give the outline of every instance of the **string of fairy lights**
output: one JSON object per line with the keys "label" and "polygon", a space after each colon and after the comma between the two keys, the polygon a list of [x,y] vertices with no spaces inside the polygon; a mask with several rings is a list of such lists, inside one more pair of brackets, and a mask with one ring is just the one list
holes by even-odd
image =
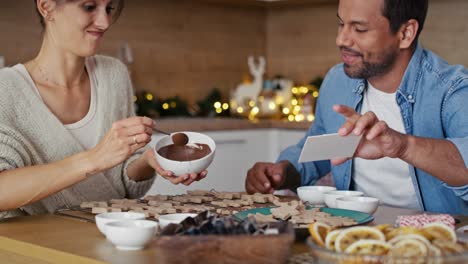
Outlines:
{"label": "string of fairy lights", "polygon": [[[261,95],[255,100],[251,100],[242,105],[238,105],[238,103],[232,100],[228,102],[217,100],[212,103],[212,110],[216,116],[226,116],[231,115],[244,117],[252,121],[265,118],[279,120],[285,120],[291,122],[310,122],[314,121],[315,117],[314,113],[316,101],[319,95],[319,89],[314,85],[305,85],[301,86],[295,86],[290,89],[290,96],[285,97],[277,93],[273,93],[268,95]],[[178,114],[175,110],[183,104],[179,99],[169,99],[156,103],[157,99],[150,91],[139,95],[135,95],[134,100],[141,110],[142,107],[151,108],[161,116],[168,116],[168,113]],[[142,114],[148,115],[147,112]]]}
{"label": "string of fairy lights", "polygon": [[215,102],[213,105],[217,113],[221,113],[230,109],[231,113],[248,118],[250,120],[255,120],[266,116],[275,119],[287,120],[291,122],[302,122],[306,121],[311,122],[315,119],[314,111],[315,107],[315,103],[319,95],[319,91],[317,87],[312,85],[306,85],[302,86],[296,86],[291,88],[291,98],[287,102],[284,97],[278,94],[268,99],[267,105],[265,104],[266,96],[259,96],[257,101],[251,100],[248,102],[246,106],[239,105],[231,99],[230,104],[219,102]]}

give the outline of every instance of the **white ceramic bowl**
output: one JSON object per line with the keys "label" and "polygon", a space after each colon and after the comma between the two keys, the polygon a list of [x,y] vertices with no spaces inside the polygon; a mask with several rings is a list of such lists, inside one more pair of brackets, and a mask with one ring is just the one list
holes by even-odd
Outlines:
{"label": "white ceramic bowl", "polygon": [[336,204],[337,208],[357,211],[364,212],[369,214],[373,214],[377,209],[379,204],[379,199],[371,197],[355,197],[350,196],[346,197],[341,197],[336,199]]}
{"label": "white ceramic bowl", "polygon": [[110,222],[106,224],[106,229],[107,239],[113,243],[118,249],[123,250],[136,250],[143,249],[155,236],[157,230],[158,224],[157,222],[148,220],[136,220],[132,221],[122,221]]}
{"label": "white ceramic bowl", "polygon": [[324,194],[324,201],[326,205],[330,208],[336,208],[336,199],[340,197],[355,196],[362,196],[363,194],[363,192],[357,191],[337,190],[333,190],[335,191],[329,191]]}
{"label": "white ceramic bowl", "polygon": [[193,132],[182,132],[188,136],[189,140],[188,144],[193,144],[197,143],[206,144],[210,147],[211,151],[208,155],[202,158],[196,160],[188,161],[178,161],[167,159],[158,154],[158,150],[163,147],[169,145],[173,144],[171,137],[168,134],[157,141],[154,147],[155,156],[157,161],[161,167],[165,170],[172,171],[176,175],[180,175],[192,173],[199,173],[208,168],[212,161],[215,155],[216,144],[213,139],[208,136],[204,134]]}
{"label": "white ceramic bowl", "polygon": [[176,213],[174,214],[168,214],[159,216],[159,224],[161,228],[165,228],[167,225],[172,224],[172,223],[177,224],[189,217],[193,217],[197,216],[197,214],[185,213]]}
{"label": "white ceramic bowl", "polygon": [[111,212],[107,213],[102,213],[95,216],[95,221],[97,226],[99,230],[102,234],[106,235],[105,228],[106,228],[105,224],[116,221],[137,220],[144,220],[145,218],[145,214],[143,213],[129,212]]}
{"label": "white ceramic bowl", "polygon": [[327,186],[302,186],[297,188],[297,192],[300,199],[305,202],[308,202],[313,205],[323,205],[324,203],[324,193],[328,191],[332,191],[337,189],[335,187]]}

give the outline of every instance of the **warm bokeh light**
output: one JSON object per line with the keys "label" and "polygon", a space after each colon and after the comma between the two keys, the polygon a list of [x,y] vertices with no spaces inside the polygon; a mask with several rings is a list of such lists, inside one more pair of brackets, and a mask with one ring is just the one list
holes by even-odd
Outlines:
{"label": "warm bokeh light", "polygon": [[271,110],[275,110],[277,106],[274,102],[269,102],[268,108]]}
{"label": "warm bokeh light", "polygon": [[300,113],[301,109],[301,107],[297,105],[293,108],[293,113],[296,115]]}
{"label": "warm bokeh light", "polygon": [[253,107],[255,108],[252,108],[251,112],[253,115],[257,115],[260,111],[258,107]]}
{"label": "warm bokeh light", "polygon": [[162,106],[163,109],[165,110],[169,109],[169,104],[168,103],[164,103]]}
{"label": "warm bokeh light", "polygon": [[305,119],[303,114],[299,114],[295,116],[295,121],[297,122],[301,122],[305,120],[303,119]]}
{"label": "warm bokeh light", "polygon": [[290,88],[288,95],[281,91],[270,91],[263,93],[254,99],[243,101],[245,102],[237,102],[231,99],[229,104],[224,104],[221,102],[215,102],[215,109],[222,108],[224,112],[229,108],[237,115],[245,117],[253,121],[257,120],[260,118],[282,119],[292,122],[311,122],[315,120],[313,110],[315,107],[316,99],[319,95],[319,91],[316,86],[307,84],[308,85],[298,85]]}
{"label": "warm bokeh light", "polygon": [[146,99],[149,101],[151,101],[155,98],[154,97],[151,93],[147,93],[146,95]]}

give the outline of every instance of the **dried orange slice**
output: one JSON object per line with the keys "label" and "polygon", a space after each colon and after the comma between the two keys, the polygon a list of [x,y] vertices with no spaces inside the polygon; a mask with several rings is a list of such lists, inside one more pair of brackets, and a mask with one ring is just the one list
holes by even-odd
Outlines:
{"label": "dried orange slice", "polygon": [[390,252],[391,256],[402,257],[423,257],[428,255],[428,248],[425,243],[420,240],[416,239],[403,239],[405,240],[401,240],[395,244],[391,247]]}
{"label": "dried orange slice", "polygon": [[427,247],[431,246],[431,242],[425,237],[419,234],[406,234],[402,235],[398,235],[387,242],[393,245],[397,244],[399,241],[409,239],[415,239],[420,241],[424,243],[426,246]]}
{"label": "dried orange slice", "polygon": [[336,239],[339,234],[342,230],[343,229],[336,229],[338,230],[334,230],[328,233],[325,240],[325,246],[326,248],[334,251],[335,249],[335,245]]}
{"label": "dried orange slice", "polygon": [[386,255],[389,250],[391,246],[390,244],[384,241],[379,240],[367,239],[363,239],[353,243],[346,248],[345,253],[354,254],[375,255]]}
{"label": "dried orange slice", "polygon": [[385,237],[383,233],[379,230],[375,228],[371,227],[363,226],[356,226],[358,227],[353,227],[346,229],[339,233],[336,239],[335,244],[335,250],[338,252],[344,252],[346,249],[348,247],[355,242],[362,239],[369,239],[385,241]]}
{"label": "dried orange slice", "polygon": [[386,240],[390,240],[395,237],[400,235],[411,234],[420,234],[420,232],[417,228],[409,226],[402,226],[404,227],[399,227],[392,230],[385,234]]}
{"label": "dried orange slice", "polygon": [[452,228],[442,223],[436,222],[435,223],[431,223],[427,224],[422,228],[421,232],[427,239],[431,241],[436,240],[447,241],[454,242],[454,244],[457,240],[455,232]]}
{"label": "dried orange slice", "polygon": [[313,239],[319,246],[323,247],[324,245],[325,238],[326,238],[328,233],[330,232],[331,228],[330,226],[324,223],[320,222],[314,222],[316,223],[311,223],[308,228],[311,235]]}
{"label": "dried orange slice", "polygon": [[441,250],[442,255],[448,255],[460,253],[464,252],[465,249],[464,248],[462,245],[455,242],[448,241],[444,240],[439,240],[435,239],[437,240],[432,241],[433,245],[439,249]]}
{"label": "dried orange slice", "polygon": [[392,225],[388,224],[381,224],[374,227],[376,228],[385,234],[386,234],[394,229],[395,229]]}
{"label": "dried orange slice", "polygon": [[428,254],[430,256],[438,257],[442,256],[442,251],[437,247],[431,244],[431,245],[428,246],[429,251]]}

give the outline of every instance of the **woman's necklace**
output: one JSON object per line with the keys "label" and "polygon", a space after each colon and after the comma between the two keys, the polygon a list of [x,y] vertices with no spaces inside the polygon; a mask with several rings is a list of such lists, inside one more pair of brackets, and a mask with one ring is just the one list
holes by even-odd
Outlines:
{"label": "woman's necklace", "polygon": [[[47,73],[45,69],[44,69],[37,63],[36,59],[33,59],[32,61],[38,69],[41,75],[41,77],[45,82],[46,83],[51,83],[56,86],[61,88],[66,89],[73,87],[79,86],[80,84],[70,86],[70,87],[61,84],[49,78]],[[81,81],[81,75],[80,77],[80,83]]]}

